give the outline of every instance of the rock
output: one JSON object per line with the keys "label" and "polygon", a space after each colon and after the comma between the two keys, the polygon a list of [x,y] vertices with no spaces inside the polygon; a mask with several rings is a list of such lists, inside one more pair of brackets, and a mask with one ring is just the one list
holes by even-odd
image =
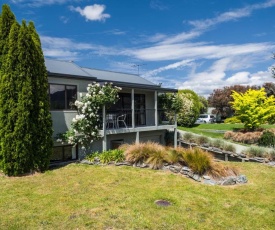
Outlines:
{"label": "rock", "polygon": [[209,179],[204,179],[203,182],[205,184],[211,185],[215,185],[218,183],[215,181],[210,179],[208,180]]}
{"label": "rock", "polygon": [[242,158],[246,158],[246,155],[241,153],[237,153],[238,156]]}
{"label": "rock", "polygon": [[195,174],[191,171],[187,173],[187,177],[188,176],[193,179],[199,182],[201,181],[201,177],[197,174]]}
{"label": "rock", "polygon": [[165,166],[165,165],[160,169],[165,171],[170,170],[170,167],[169,166]]}
{"label": "rock", "polygon": [[181,171],[182,167],[180,166],[172,165],[170,166],[169,167],[170,171],[171,171],[175,173],[179,173]]}
{"label": "rock", "polygon": [[100,162],[100,161],[99,157],[95,157],[94,160],[94,162]]}
{"label": "rock", "polygon": [[192,171],[191,170],[189,167],[186,166],[183,166],[180,172],[181,174],[185,175],[189,174],[187,173]]}
{"label": "rock", "polygon": [[250,163],[251,162],[264,163],[265,159],[264,161],[264,158],[254,157],[256,158],[249,158]]}
{"label": "rock", "polygon": [[208,180],[212,179],[208,176],[206,175],[205,175],[204,174],[203,179]]}
{"label": "rock", "polygon": [[237,183],[243,184],[248,182],[247,177],[244,175],[239,175],[237,178]]}
{"label": "rock", "polygon": [[202,147],[209,148],[210,146],[210,144],[208,143],[204,143],[203,142]]}
{"label": "rock", "polygon": [[126,162],[118,162],[114,164],[117,166],[131,166],[133,165],[129,162],[125,161]]}
{"label": "rock", "polygon": [[142,163],[142,165],[141,163],[139,167],[142,168],[148,168],[150,166],[148,164]]}
{"label": "rock", "polygon": [[210,150],[218,153],[222,153],[222,150],[218,148],[214,147],[209,148]]}
{"label": "rock", "polygon": [[275,166],[275,161],[272,161],[268,163],[266,164],[270,166]]}
{"label": "rock", "polygon": [[235,185],[237,180],[236,177],[228,177],[224,179],[221,183],[221,185]]}
{"label": "rock", "polygon": [[81,160],[80,163],[83,164],[93,165],[94,163],[85,159],[83,160]]}

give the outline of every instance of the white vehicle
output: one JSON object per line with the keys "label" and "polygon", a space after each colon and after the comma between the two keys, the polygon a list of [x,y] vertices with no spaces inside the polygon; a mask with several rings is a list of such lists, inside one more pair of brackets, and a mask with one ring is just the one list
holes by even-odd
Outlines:
{"label": "white vehicle", "polygon": [[215,122],[215,117],[214,115],[206,114],[200,114],[199,117],[195,123],[195,124],[210,123],[211,123]]}

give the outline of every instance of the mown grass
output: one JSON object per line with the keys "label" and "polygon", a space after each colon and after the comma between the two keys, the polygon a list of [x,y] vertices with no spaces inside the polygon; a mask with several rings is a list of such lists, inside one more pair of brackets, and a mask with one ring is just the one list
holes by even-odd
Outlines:
{"label": "mown grass", "polygon": [[[232,124],[219,123],[215,124],[200,124],[194,125],[194,126],[189,128],[185,127],[178,127],[178,129],[185,131],[191,132],[197,134],[202,135],[213,138],[223,138],[224,134],[225,133],[223,132],[236,130],[244,128],[244,125],[242,124]],[[275,126],[275,125],[263,125],[260,127],[265,128],[274,128]]]}
{"label": "mown grass", "polygon": [[[274,229],[275,223],[275,199],[274,195],[275,179],[274,168],[254,163],[226,163],[230,166],[238,165],[243,174],[247,175],[249,181],[246,185],[225,187],[205,185],[179,175],[172,174],[167,172],[129,167],[102,166],[93,166],[72,164],[62,168],[31,176],[9,178],[4,176],[0,176],[0,229]],[[160,207],[154,204],[154,200],[164,199],[169,201],[173,204],[168,207]]]}

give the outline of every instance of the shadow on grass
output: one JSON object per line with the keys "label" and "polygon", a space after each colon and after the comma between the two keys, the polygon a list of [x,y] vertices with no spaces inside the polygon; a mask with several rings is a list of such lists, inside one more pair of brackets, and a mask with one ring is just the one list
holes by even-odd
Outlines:
{"label": "shadow on grass", "polygon": [[78,163],[80,161],[76,160],[70,160],[72,161],[58,162],[51,162],[48,169],[49,170],[51,171],[62,168],[70,164],[74,163]]}

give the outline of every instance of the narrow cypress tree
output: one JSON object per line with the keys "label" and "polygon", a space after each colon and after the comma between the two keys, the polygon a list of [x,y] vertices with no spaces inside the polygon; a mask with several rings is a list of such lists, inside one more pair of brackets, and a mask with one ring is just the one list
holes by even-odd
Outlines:
{"label": "narrow cypress tree", "polygon": [[6,55],[7,55],[8,51],[7,42],[8,44],[9,35],[11,28],[13,24],[16,20],[14,15],[7,4],[4,4],[2,7],[2,12],[0,18],[0,69],[1,71],[1,67]]}
{"label": "narrow cypress tree", "polygon": [[53,144],[52,135],[53,132],[52,127],[52,123],[50,111],[50,106],[48,92],[48,81],[46,68],[45,66],[43,53],[42,51],[40,39],[35,29],[34,23],[30,21],[28,28],[34,42],[36,48],[35,51],[35,63],[33,63],[32,68],[35,73],[32,80],[33,91],[34,101],[33,120],[33,124],[35,124],[35,130],[36,132],[33,144],[34,146],[34,165],[37,170],[43,171],[48,168],[49,163],[52,152],[52,148]]}
{"label": "narrow cypress tree", "polygon": [[17,121],[18,115],[17,105],[18,103],[18,87],[19,87],[17,67],[19,54],[17,44],[19,33],[20,27],[18,23],[14,21],[9,37],[8,43],[9,51],[5,60],[2,66],[2,77],[0,80],[0,144],[1,142],[0,155],[1,167],[4,172],[9,175],[16,175],[24,172],[19,168],[17,163],[20,157],[17,151],[17,142],[14,135],[15,133],[15,125]]}
{"label": "narrow cypress tree", "polygon": [[[49,164],[53,144],[52,137],[52,122],[49,108],[48,85],[47,73],[44,61],[44,58],[39,37],[32,22],[28,26],[24,20],[21,26],[14,20],[8,39],[7,43],[2,42],[2,50],[9,51],[3,56],[3,63],[0,67],[3,77],[0,78],[0,168],[5,174],[12,175],[17,175],[30,172],[31,170],[43,171],[47,169]],[[3,13],[0,20],[3,24]]]}

